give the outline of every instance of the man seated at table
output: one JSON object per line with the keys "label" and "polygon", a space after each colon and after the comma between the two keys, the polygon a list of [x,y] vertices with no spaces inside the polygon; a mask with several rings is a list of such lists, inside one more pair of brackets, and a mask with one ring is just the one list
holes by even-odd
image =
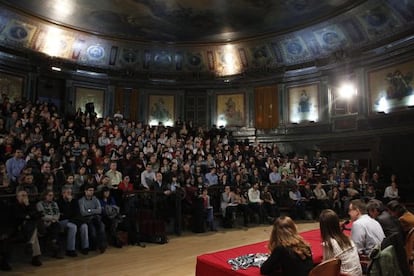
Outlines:
{"label": "man seated at table", "polygon": [[351,230],[351,237],[357,247],[359,255],[369,255],[373,249],[381,243],[385,237],[383,230],[379,222],[372,218],[367,214],[367,210],[365,202],[359,199],[356,199],[351,201],[348,212],[350,216],[351,221],[353,222]]}
{"label": "man seated at table", "polygon": [[403,229],[405,236],[414,226],[414,214],[407,210],[407,208],[402,204],[396,200],[391,200],[387,205],[387,207],[392,215],[398,219]]}

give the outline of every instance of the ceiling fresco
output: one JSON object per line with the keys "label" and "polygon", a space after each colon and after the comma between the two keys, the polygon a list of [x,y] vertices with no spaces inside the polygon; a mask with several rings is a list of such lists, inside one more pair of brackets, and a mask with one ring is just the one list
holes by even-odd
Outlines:
{"label": "ceiling fresco", "polygon": [[263,34],[284,32],[291,29],[324,19],[335,13],[340,12],[361,1],[349,0],[216,0],[98,0],[2,0],[2,2],[30,14],[36,15],[61,25],[116,38],[123,38],[144,41],[185,42],[222,42],[254,37]]}
{"label": "ceiling fresco", "polygon": [[[263,1],[256,0],[248,1],[147,1],[142,0],[112,1],[93,1],[89,0],[31,1],[18,0],[10,1],[0,0],[0,46],[32,52],[39,52],[48,56],[87,66],[132,72],[155,72],[175,75],[184,73],[213,75],[219,77],[241,74],[245,72],[270,72],[275,69],[307,63],[334,55],[338,52],[349,52],[379,47],[414,34],[414,0],[384,0],[352,1],[315,1],[311,0]],[[214,18],[221,18],[217,23],[192,19],[185,24],[183,22],[195,15],[214,11]],[[219,42],[231,33],[231,39],[257,36],[253,38],[228,42]],[[66,13],[59,17],[53,7],[58,2]],[[4,4],[13,2],[18,7],[22,7],[27,13]],[[333,12],[333,6],[341,10],[326,18],[326,13]],[[237,2],[244,7],[243,11],[237,12],[240,7],[234,8]],[[226,10],[228,15],[226,20],[220,17]],[[177,14],[172,11],[183,10],[189,11]],[[118,14],[122,14],[130,20],[121,19]],[[261,36],[271,30],[277,33]],[[211,8],[201,9],[207,6],[207,2],[211,2]],[[325,19],[320,22],[320,16],[313,15],[325,15]],[[299,28],[290,29],[300,24],[305,24]],[[221,9],[214,9],[222,2]],[[358,3],[351,7],[350,2]],[[132,14],[138,17],[132,20]],[[106,15],[101,18],[103,10]]]}

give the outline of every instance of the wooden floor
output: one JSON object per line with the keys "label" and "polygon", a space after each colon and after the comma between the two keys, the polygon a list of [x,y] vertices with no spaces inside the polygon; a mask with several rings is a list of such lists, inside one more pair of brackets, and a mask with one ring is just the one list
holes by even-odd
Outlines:
{"label": "wooden floor", "polygon": [[[168,244],[161,245],[155,244],[147,244],[145,248],[130,246],[119,249],[111,247],[102,255],[93,252],[86,256],[80,255],[74,258],[66,257],[61,260],[43,257],[43,266],[39,267],[34,267],[22,261],[17,262],[12,262],[13,271],[6,273],[0,273],[6,275],[70,275],[74,276],[89,275],[115,275],[119,276],[124,275],[168,275],[193,276],[195,272],[196,257],[202,254],[263,241],[268,239],[271,231],[271,226],[266,226],[262,225],[248,228],[230,229],[221,229],[217,232],[212,232],[197,234],[186,232],[180,237],[172,235]],[[298,223],[299,230],[304,231],[317,228],[318,224],[314,222]]]}

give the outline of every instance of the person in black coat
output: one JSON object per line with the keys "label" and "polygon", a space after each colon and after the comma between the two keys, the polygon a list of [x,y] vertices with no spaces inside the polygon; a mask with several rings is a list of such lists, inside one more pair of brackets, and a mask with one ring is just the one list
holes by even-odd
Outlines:
{"label": "person in black coat", "polygon": [[41,266],[42,264],[39,258],[41,254],[40,246],[38,239],[38,231],[37,227],[38,223],[42,216],[41,212],[37,211],[36,207],[29,202],[28,194],[25,190],[21,190],[17,192],[16,197],[17,201],[12,208],[12,216],[14,219],[14,226],[17,231],[16,233],[22,236],[24,241],[26,244],[26,251],[32,253],[32,260],[31,262],[33,266]]}

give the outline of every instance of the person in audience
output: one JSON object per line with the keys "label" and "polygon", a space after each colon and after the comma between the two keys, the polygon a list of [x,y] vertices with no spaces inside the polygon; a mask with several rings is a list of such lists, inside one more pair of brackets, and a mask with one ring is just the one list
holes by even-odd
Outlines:
{"label": "person in audience", "polygon": [[203,201],[204,213],[206,214],[206,218],[207,226],[208,227],[210,231],[217,231],[217,229],[214,220],[214,215],[213,208],[210,203],[210,197],[208,194],[208,189],[203,187],[201,195],[199,196]]}
{"label": "person in audience", "polygon": [[268,185],[265,185],[263,189],[262,196],[261,196],[263,200],[263,206],[264,212],[268,221],[273,224],[274,219],[280,215],[278,205],[277,207],[276,201],[275,201]]}
{"label": "person in audience", "polygon": [[364,197],[365,201],[368,201],[372,199],[376,199],[376,191],[373,184],[368,184],[367,189],[365,192],[365,196]]}
{"label": "person in audience", "polygon": [[367,214],[367,210],[365,202],[359,199],[351,200],[348,213],[352,222],[353,222],[351,230],[351,237],[353,241],[356,245],[360,255],[368,256],[375,247],[380,245],[383,240],[385,236],[384,232],[379,222],[372,218]]}
{"label": "person in audience", "polygon": [[220,206],[224,222],[225,227],[227,225],[231,226],[233,221],[236,219],[237,205],[234,201],[235,201],[234,192],[232,192],[230,186],[228,185],[224,187],[224,191],[221,195],[221,201]]}
{"label": "person in audience", "polygon": [[399,200],[400,196],[399,195],[398,189],[396,181],[392,181],[390,185],[391,186],[386,187],[383,198],[384,198],[384,202],[387,203],[392,200]]}
{"label": "person in audience", "polygon": [[318,182],[313,191],[314,196],[315,194],[316,206],[316,214],[315,218],[318,217],[319,213],[323,210],[328,208],[329,204],[329,200],[326,192],[323,187],[321,182]]}
{"label": "person in audience", "polygon": [[111,196],[111,191],[108,187],[104,187],[101,192],[99,200],[102,208],[102,220],[108,230],[109,235],[113,245],[118,248],[122,248],[122,243],[119,239],[117,235],[117,231],[118,225],[122,220],[119,207],[116,203],[114,197]]}
{"label": "person in audience", "polygon": [[38,212],[35,206],[29,202],[28,194],[25,190],[21,190],[16,192],[16,198],[17,200],[12,209],[12,216],[14,219],[14,225],[23,239],[26,244],[25,249],[26,253],[31,253],[32,257],[31,265],[35,266],[41,266],[42,262],[40,261],[41,251],[38,238],[38,230],[37,226],[40,222],[42,214]]}
{"label": "person in audience", "polygon": [[104,174],[109,177],[112,187],[117,189],[119,184],[122,180],[122,174],[121,172],[117,170],[117,162],[113,161],[110,164],[110,170],[109,170]]}
{"label": "person in audience", "polygon": [[263,202],[264,202],[261,198],[261,194],[259,188],[259,183],[255,182],[252,186],[248,191],[248,201],[249,207],[252,211],[253,213],[257,215],[258,219],[258,222],[261,223],[263,222]]}
{"label": "person in audience", "polygon": [[295,184],[289,192],[289,197],[292,203],[291,205],[292,209],[291,210],[293,218],[304,219],[306,218],[305,209],[306,211],[306,198],[302,197],[302,195],[298,188],[298,184]]}
{"label": "person in audience", "polygon": [[387,207],[389,211],[394,217],[398,218],[399,221],[403,229],[405,236],[414,226],[414,214],[407,210],[407,208],[402,204],[396,200],[391,200],[393,201],[388,202]]}
{"label": "person in audience", "polygon": [[367,204],[367,208],[368,214],[379,222],[383,229],[385,236],[388,237],[394,234],[398,235],[402,241],[404,236],[402,228],[397,218],[393,216],[384,208],[384,204],[380,201],[376,199],[371,199]]}
{"label": "person in audience", "polygon": [[17,186],[18,184],[18,180],[20,176],[22,170],[26,165],[26,160],[24,159],[24,155],[22,150],[20,149],[15,149],[13,157],[8,159],[6,162],[6,167],[7,175],[9,178],[12,185]]}
{"label": "person in audience", "polygon": [[343,233],[342,229],[341,229],[338,215],[332,209],[324,209],[319,216],[319,221],[323,250],[323,261],[330,260],[328,259],[336,258],[341,260],[341,274],[356,276],[362,276],[362,269],[360,263],[357,247],[351,239]]}
{"label": "person in audience", "polygon": [[243,224],[246,228],[248,225],[249,220],[248,219],[250,215],[250,209],[248,205],[248,197],[247,192],[243,192],[241,188],[240,187],[236,187],[234,193],[234,204],[237,204],[237,211],[243,214]]}
{"label": "person in audience", "polygon": [[40,224],[40,228],[47,239],[48,245],[52,251],[52,256],[58,259],[63,258],[60,251],[61,247],[59,243],[60,225],[59,223],[60,213],[58,205],[54,200],[54,194],[52,190],[45,190],[41,196],[42,200],[37,203],[36,206],[37,210],[42,214],[42,223]]}
{"label": "person in audience", "polygon": [[88,225],[88,232],[91,239],[92,244],[92,248],[99,248],[100,253],[104,253],[106,249],[107,245],[107,240],[105,230],[105,225],[103,224],[101,215],[102,213],[102,208],[100,203],[98,199],[94,195],[94,186],[89,186],[85,187],[84,196],[78,200],[80,213]]}
{"label": "person in audience", "polygon": [[127,175],[126,174],[123,178],[123,180],[119,183],[118,188],[119,189],[125,193],[128,193],[133,191],[134,190],[134,186],[132,182],[130,182],[130,177]]}
{"label": "person in audience", "polygon": [[59,222],[62,228],[66,230],[66,255],[72,257],[77,257],[76,248],[76,238],[78,229],[80,233],[81,249],[81,253],[85,255],[88,254],[89,244],[88,229],[87,225],[80,215],[78,202],[73,198],[72,189],[69,187],[64,187],[62,190],[61,197],[57,201],[58,206],[61,214]]}
{"label": "person in audience", "polygon": [[328,191],[328,195],[330,207],[331,208],[338,214],[338,216],[342,218],[344,215],[343,209],[341,204],[339,192],[338,187],[336,184],[335,186],[333,186],[331,190]]}
{"label": "person in audience", "polygon": [[205,174],[205,185],[208,187],[216,185],[219,183],[219,179],[217,173],[216,174],[216,169],[215,167],[211,167],[209,172]]}
{"label": "person in audience", "polygon": [[270,257],[263,263],[260,269],[260,273],[263,275],[272,275],[276,273],[280,273],[280,275],[284,275],[307,276],[313,267],[312,254],[311,250],[309,246],[298,233],[296,225],[290,217],[283,216],[276,219],[273,226],[269,241],[268,248],[271,253]]}

